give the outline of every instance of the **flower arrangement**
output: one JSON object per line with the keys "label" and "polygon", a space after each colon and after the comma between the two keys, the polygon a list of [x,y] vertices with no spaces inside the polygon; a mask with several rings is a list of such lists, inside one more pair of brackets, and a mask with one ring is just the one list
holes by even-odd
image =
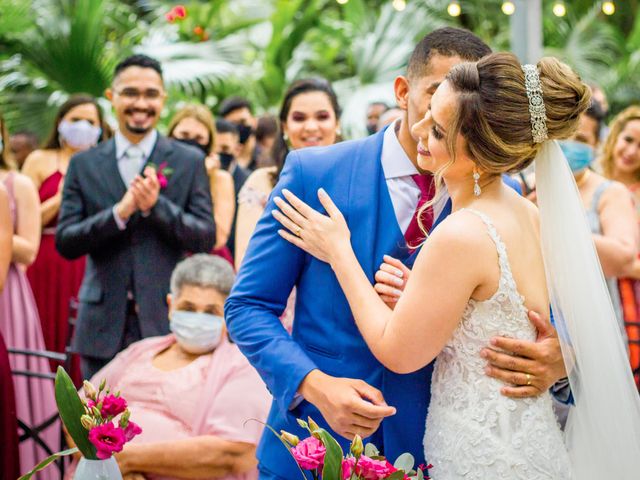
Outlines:
{"label": "flower arrangement", "polygon": [[55,397],[60,417],[68,433],[75,443],[76,447],[56,453],[41,462],[29,472],[18,480],[29,480],[33,475],[61,457],[81,453],[83,457],[89,460],[105,460],[111,458],[113,454],[121,451],[126,443],[142,432],[141,428],[130,420],[130,411],[124,398],[120,396],[120,392],[112,393],[103,380],[97,390],[90,382],[84,380],[83,385],[85,399],[81,398],[75,388],[71,379],[62,367],[58,367],[55,382]]}
{"label": "flower arrangement", "polygon": [[384,458],[373,444],[364,445],[360,436],[356,435],[351,444],[349,453],[345,456],[338,442],[325,430],[319,427],[310,417],[307,422],[299,419],[298,424],[309,432],[310,436],[302,440],[289,432],[281,431],[279,438],[291,453],[301,471],[303,478],[307,478],[303,471],[310,471],[314,480],[421,480],[430,479],[427,472],[431,465],[426,466],[422,465],[414,469],[414,457],[408,453],[404,453],[392,464]]}

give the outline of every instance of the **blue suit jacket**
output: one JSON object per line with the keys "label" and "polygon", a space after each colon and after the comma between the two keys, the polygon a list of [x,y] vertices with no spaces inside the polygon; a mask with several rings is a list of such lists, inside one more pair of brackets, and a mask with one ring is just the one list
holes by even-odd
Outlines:
{"label": "blue suit jacket", "polygon": [[[375,359],[358,330],[346,299],[330,266],[312,257],[279,237],[280,224],[273,219],[271,212],[275,207],[273,200],[286,187],[312,207],[323,211],[316,194],[320,187],[325,189],[345,217],[351,232],[351,242],[361,266],[372,283],[385,253],[410,262],[409,253],[394,212],[381,163],[381,155],[384,132],[363,139],[293,152],[287,157],[284,169],[253,235],[234,287],[225,305],[225,316],[230,335],[262,377],[274,398],[268,422],[276,431],[285,430],[305,437],[295,420],[310,416],[324,428],[330,429],[317,409],[304,399],[293,411],[289,409],[301,382],[310,371],[317,368],[331,376],[361,379],[381,390],[388,404],[397,408],[397,414],[384,420],[379,430],[369,439],[392,461],[403,452],[412,452],[418,464],[424,463],[423,439],[430,394],[431,364],[412,374],[398,375],[388,370]],[[292,458],[278,439],[266,430],[257,452],[261,470],[268,475],[290,479],[300,475]],[[295,317],[292,336],[287,333],[279,320],[294,285],[297,289]],[[346,452],[349,442],[336,435]],[[451,211],[448,204],[439,220]]]}

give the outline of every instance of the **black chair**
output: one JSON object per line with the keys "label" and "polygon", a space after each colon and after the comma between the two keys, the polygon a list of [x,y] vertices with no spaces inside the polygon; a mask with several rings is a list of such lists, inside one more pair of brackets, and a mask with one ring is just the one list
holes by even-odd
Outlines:
{"label": "black chair", "polygon": [[[23,419],[18,418],[18,428],[23,431],[19,436],[19,443],[29,440],[33,440],[37,444],[45,451],[47,456],[56,453],[44,440],[41,436],[41,433],[60,419],[57,412],[37,425],[27,425]],[[44,358],[61,364],[68,368],[69,356],[65,353],[60,353],[43,350],[44,351],[14,348],[7,348],[9,355],[17,355],[34,358]],[[27,370],[16,369],[12,369],[12,376],[17,377],[36,378],[45,381],[49,381],[53,382],[55,379],[55,374],[51,372],[39,372]],[[62,479],[64,476],[65,466],[64,459],[59,459],[55,463],[60,473]],[[62,425],[60,422],[60,445],[64,445],[64,433],[62,429]]]}

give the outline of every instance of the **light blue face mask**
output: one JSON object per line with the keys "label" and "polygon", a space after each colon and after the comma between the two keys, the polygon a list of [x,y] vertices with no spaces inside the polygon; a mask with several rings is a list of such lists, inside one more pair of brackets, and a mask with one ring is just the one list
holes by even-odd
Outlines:
{"label": "light blue face mask", "polygon": [[0,154],[2,154],[4,149],[4,145],[3,140],[0,136]]}
{"label": "light blue face mask", "polygon": [[595,157],[595,150],[589,145],[581,142],[566,140],[564,140],[559,142],[561,148],[568,162],[572,172],[577,173],[589,167],[592,163]]}
{"label": "light blue face mask", "polygon": [[212,314],[178,310],[171,313],[169,327],[174,334],[177,341],[184,350],[193,354],[200,354],[213,351],[219,344],[221,340],[224,321],[223,317],[217,316]]}

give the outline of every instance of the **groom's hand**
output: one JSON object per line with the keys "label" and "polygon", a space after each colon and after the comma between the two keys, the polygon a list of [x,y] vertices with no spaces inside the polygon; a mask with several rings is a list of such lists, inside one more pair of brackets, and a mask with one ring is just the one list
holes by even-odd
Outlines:
{"label": "groom's hand", "polygon": [[[501,393],[506,396],[516,398],[535,397],[546,391],[559,380],[567,376],[565,367],[556,330],[549,321],[542,318],[537,312],[529,311],[529,319],[538,331],[538,336],[535,342],[531,342],[502,337],[496,337],[491,340],[491,348],[482,349],[481,354],[489,363],[486,369],[487,375],[511,385],[502,388]],[[498,349],[508,353],[502,353],[493,349]]]}
{"label": "groom's hand", "polygon": [[299,392],[305,399],[317,407],[329,425],[335,432],[349,440],[353,439],[356,434],[364,438],[371,436],[379,427],[383,419],[396,413],[396,408],[387,405],[380,391],[361,380],[356,379],[332,377],[318,370],[314,370],[308,374],[300,385]]}

